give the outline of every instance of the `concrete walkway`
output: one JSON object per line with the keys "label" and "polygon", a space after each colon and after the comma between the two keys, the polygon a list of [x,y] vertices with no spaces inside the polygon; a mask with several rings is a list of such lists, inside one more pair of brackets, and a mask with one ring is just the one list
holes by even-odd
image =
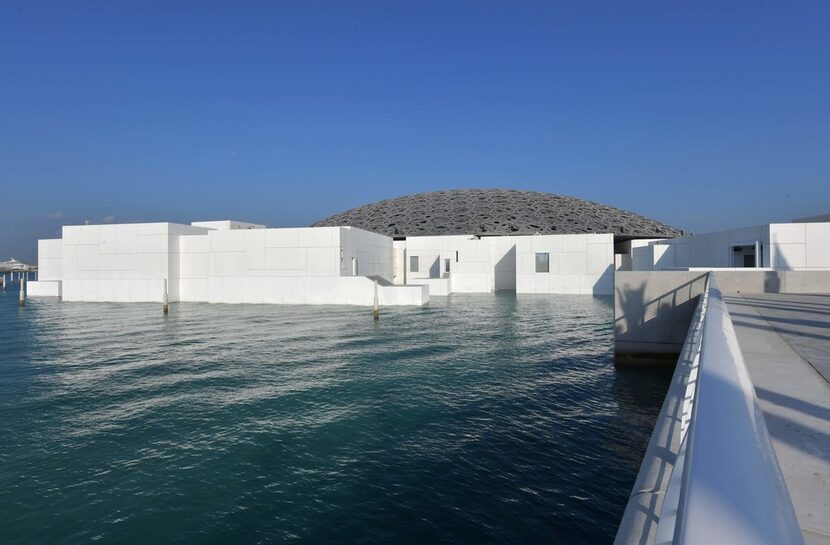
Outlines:
{"label": "concrete walkway", "polygon": [[830,544],[830,381],[830,295],[813,295],[745,294],[725,297],[742,351],[762,409],[805,539],[808,544]]}

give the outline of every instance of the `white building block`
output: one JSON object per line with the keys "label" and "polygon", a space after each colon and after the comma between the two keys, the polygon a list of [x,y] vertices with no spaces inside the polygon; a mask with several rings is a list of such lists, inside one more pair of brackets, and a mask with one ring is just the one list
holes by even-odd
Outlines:
{"label": "white building block", "polygon": [[30,297],[61,297],[61,281],[45,281],[41,280],[39,281],[30,281],[26,283],[26,295]]}
{"label": "white building block", "polygon": [[54,280],[58,281],[62,279],[63,243],[61,239],[48,239],[38,241],[38,279],[42,281],[50,281]]}
{"label": "white building block", "polygon": [[809,223],[805,225],[806,229],[806,243],[805,247],[807,268],[830,269],[830,223]]}
{"label": "white building block", "polygon": [[137,251],[138,245],[138,227],[134,224],[127,224],[125,225],[116,225],[116,248],[119,253],[133,253]]}

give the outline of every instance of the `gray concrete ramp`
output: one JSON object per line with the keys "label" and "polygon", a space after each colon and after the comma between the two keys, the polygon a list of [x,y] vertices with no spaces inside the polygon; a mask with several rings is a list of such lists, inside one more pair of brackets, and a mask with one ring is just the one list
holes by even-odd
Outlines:
{"label": "gray concrete ramp", "polygon": [[808,544],[830,544],[830,381],[830,295],[745,294],[725,297],[746,364],[755,388],[805,539]]}

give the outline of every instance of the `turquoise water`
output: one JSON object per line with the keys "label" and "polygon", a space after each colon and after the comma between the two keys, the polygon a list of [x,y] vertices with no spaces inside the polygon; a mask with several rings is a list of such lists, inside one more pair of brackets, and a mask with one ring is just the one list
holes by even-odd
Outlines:
{"label": "turquoise water", "polygon": [[612,366],[612,301],[588,296],[471,295],[436,298],[425,308],[384,309],[378,324],[364,308],[177,304],[164,319],[159,305],[67,303],[32,299],[20,310],[15,289],[0,296],[0,542],[25,544],[130,543],[359,543],[363,544],[490,543],[611,543],[668,381],[668,375],[619,374]]}

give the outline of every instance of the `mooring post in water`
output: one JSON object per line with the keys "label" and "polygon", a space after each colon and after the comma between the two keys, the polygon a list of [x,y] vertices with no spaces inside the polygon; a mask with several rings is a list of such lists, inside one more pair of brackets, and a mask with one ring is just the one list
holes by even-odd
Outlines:
{"label": "mooring post in water", "polygon": [[25,283],[26,282],[21,279],[20,283],[19,300],[19,306],[21,307],[25,306]]}
{"label": "mooring post in water", "polygon": [[168,295],[168,281],[166,278],[164,281],[163,305],[163,315],[167,315],[169,310]]}
{"label": "mooring post in water", "polygon": [[2,285],[2,290],[6,291],[6,276],[4,272],[2,275],[2,279],[0,282]]}
{"label": "mooring post in water", "polygon": [[374,282],[374,303],[373,312],[374,320],[379,320],[379,313],[378,290],[378,282],[376,279]]}

